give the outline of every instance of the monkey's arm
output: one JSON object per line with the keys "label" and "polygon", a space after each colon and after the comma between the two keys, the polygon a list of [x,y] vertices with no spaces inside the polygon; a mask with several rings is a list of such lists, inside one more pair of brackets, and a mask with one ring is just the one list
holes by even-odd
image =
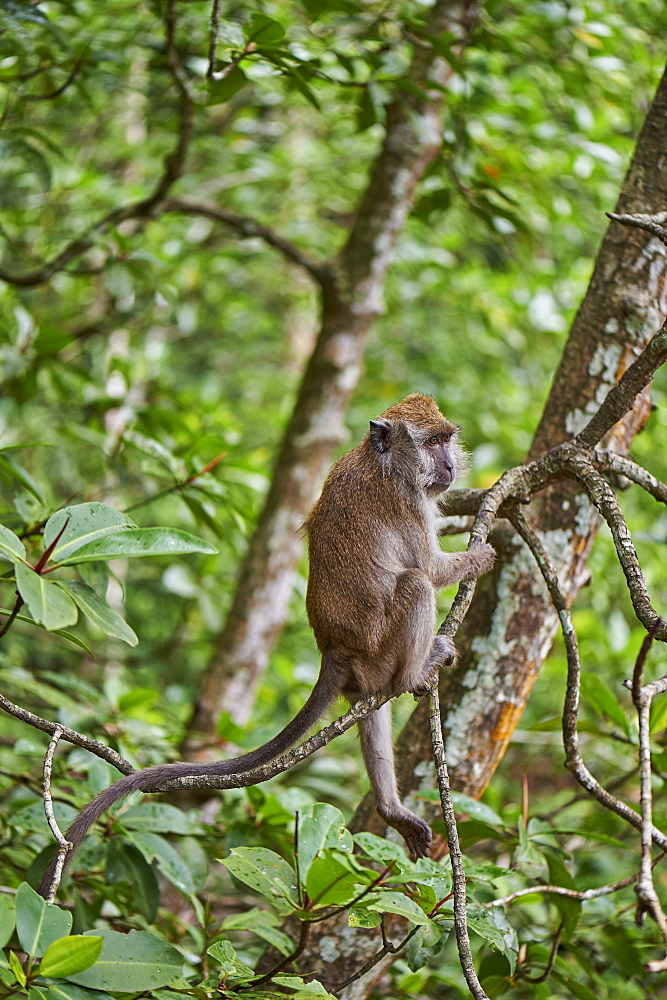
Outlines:
{"label": "monkey's arm", "polygon": [[454,553],[445,553],[438,550],[431,566],[429,575],[434,588],[439,589],[461,581],[468,582],[492,568],[495,558],[495,551],[491,545],[486,542],[470,550]]}

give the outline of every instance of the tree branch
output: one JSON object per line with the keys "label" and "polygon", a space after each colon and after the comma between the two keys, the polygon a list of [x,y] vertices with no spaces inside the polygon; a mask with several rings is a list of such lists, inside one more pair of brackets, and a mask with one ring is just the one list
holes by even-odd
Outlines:
{"label": "tree branch", "polygon": [[278,250],[287,260],[303,269],[321,285],[329,284],[333,279],[333,272],[329,266],[315,261],[289,241],[283,238],[270,227],[266,226],[250,217],[240,215],[220,207],[212,203],[185,198],[172,197],[166,200],[161,208],[164,213],[179,213],[206,217],[234,229],[246,238],[256,237],[261,239],[268,245]]}

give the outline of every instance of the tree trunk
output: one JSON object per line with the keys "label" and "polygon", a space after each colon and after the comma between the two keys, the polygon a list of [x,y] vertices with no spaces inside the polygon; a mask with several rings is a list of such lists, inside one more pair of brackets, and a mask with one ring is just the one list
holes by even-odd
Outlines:
{"label": "tree trunk", "polygon": [[[481,795],[503,755],[558,627],[558,618],[528,550],[502,521],[492,534],[499,556],[494,572],[479,580],[472,606],[456,639],[461,653],[456,671],[443,674],[440,689],[448,764],[452,786],[474,797]],[[611,223],[598,253],[592,279],[572,327],[529,457],[536,457],[580,430],[596,411],[610,389],[662,324],[667,312],[667,264],[664,245],[642,232]],[[564,482],[535,497],[526,514],[558,570],[561,586],[571,602],[587,577],[586,561],[601,521],[582,489],[571,482]],[[617,212],[655,213],[667,205],[666,143],[667,139],[667,73],[661,82],[643,128],[618,203]],[[343,982],[379,948],[377,934],[356,932],[353,943],[345,920],[320,925],[326,944],[324,963],[319,935],[314,933],[300,962],[326,983]],[[426,703],[423,699],[398,739],[397,755],[399,783],[411,808],[419,810],[418,791],[435,785]],[[646,394],[641,395],[630,413],[603,439],[606,447],[625,453],[651,412]],[[385,830],[369,796],[355,814],[352,829]],[[391,955],[369,975],[345,991],[346,1000],[365,997],[392,960]],[[436,837],[433,855],[443,857],[447,843]]]}
{"label": "tree trunk", "polygon": [[[382,310],[384,280],[400,233],[413,203],[416,185],[441,147],[443,89],[451,70],[430,46],[416,48],[408,78],[420,94],[399,92],[388,109],[385,136],[343,251],[325,272],[321,284],[321,326],[279,454],[266,503],[240,571],[234,602],[204,677],[191,727],[195,733],[214,734],[217,714],[225,707],[239,723],[248,720],[256,687],[266,667],[269,655],[285,621],[297,562],[301,550],[300,525],[316,497],[335,450],[344,437],[343,413],[360,375],[367,334],[376,315]],[[432,9],[427,31],[436,37],[453,30],[463,48],[476,21],[478,0],[437,1]]]}

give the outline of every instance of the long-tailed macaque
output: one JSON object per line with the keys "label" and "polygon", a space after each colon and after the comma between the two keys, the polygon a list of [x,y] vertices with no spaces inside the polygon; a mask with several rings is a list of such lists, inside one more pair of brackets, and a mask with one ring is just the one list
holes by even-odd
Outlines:
{"label": "long-tailed macaque", "polygon": [[[442,663],[453,664],[457,652],[449,637],[435,636],[435,590],[471,578],[492,568],[495,550],[485,543],[467,551],[450,554],[440,551],[436,532],[437,498],[450,487],[465,460],[457,438],[458,427],[443,417],[432,398],[414,393],[372,421],[364,441],[335,463],[305,523],[309,544],[310,566],[306,603],[308,615],[322,657],[320,675],[305,705],[278,735],[258,749],[231,760],[200,763],[179,762],[148,767],[121,778],[86,805],[65,834],[76,850],[91,826],[112,804],[137,789],[149,793],[175,777],[240,774],[269,762],[286,751],[312,727],[340,694],[352,703],[369,694],[426,693],[432,671]],[[432,834],[428,825],[400,803],[394,772],[390,704],[386,704],[359,723],[362,751],[380,815],[402,834],[412,855],[427,857]],[[55,859],[44,876],[39,892],[49,892]]]}

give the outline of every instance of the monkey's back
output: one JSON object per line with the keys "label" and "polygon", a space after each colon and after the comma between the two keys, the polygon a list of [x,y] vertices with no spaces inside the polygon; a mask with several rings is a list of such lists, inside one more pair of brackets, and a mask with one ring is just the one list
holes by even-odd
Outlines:
{"label": "monkey's back", "polygon": [[385,629],[387,610],[393,597],[397,576],[406,566],[406,545],[415,550],[409,561],[418,566],[421,541],[404,537],[404,527],[408,522],[414,526],[415,512],[408,497],[397,495],[394,479],[384,473],[367,439],[336,462],[328,476],[319,499],[313,507],[304,524],[308,535],[310,564],[306,602],[308,617],[320,650],[333,646],[343,646],[352,651],[371,653],[377,648]]}

